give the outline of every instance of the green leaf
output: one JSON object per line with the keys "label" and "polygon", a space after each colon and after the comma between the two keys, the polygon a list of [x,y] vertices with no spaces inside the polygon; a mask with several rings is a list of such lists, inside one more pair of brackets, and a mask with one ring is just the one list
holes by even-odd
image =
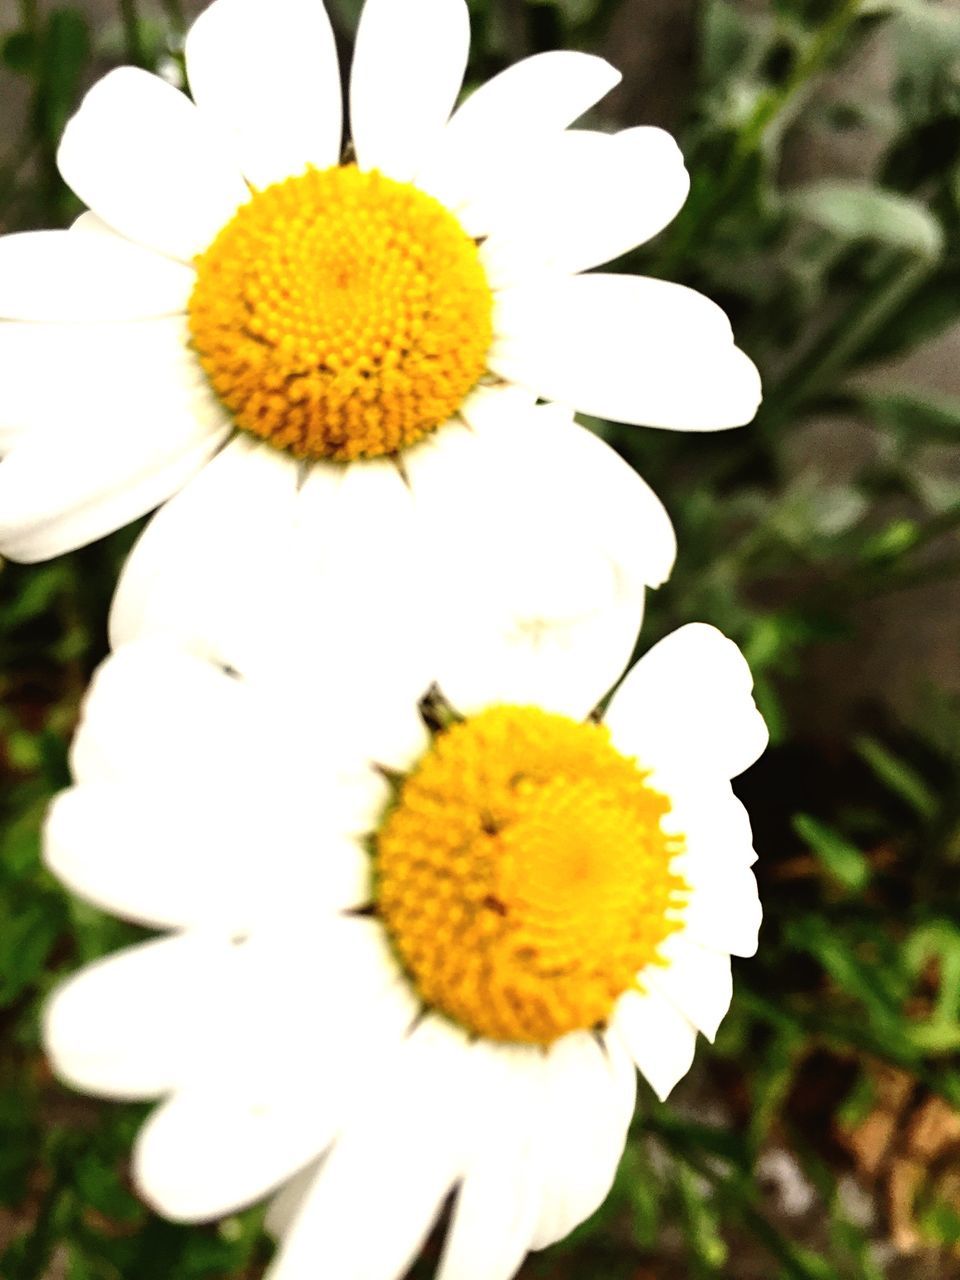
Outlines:
{"label": "green leaf", "polygon": [[960,442],[960,398],[944,396],[926,392],[922,395],[909,390],[890,392],[866,393],[859,396],[859,401],[866,411],[882,425],[890,429],[905,443],[915,440],[944,440],[954,443]]}
{"label": "green leaf", "polygon": [[826,870],[838,884],[851,891],[858,892],[864,889],[870,880],[871,872],[868,860],[860,850],[834,829],[805,813],[797,813],[793,819],[793,828],[817,856]]}
{"label": "green leaf", "polygon": [[43,898],[37,898],[18,909],[4,903],[0,913],[0,1007],[8,1006],[29,986],[37,981],[62,927],[62,920],[57,903]]}
{"label": "green leaf", "polygon": [[854,744],[856,751],[877,777],[889,790],[897,795],[922,818],[928,821],[936,816],[940,807],[939,801],[916,770],[891,752],[874,738],[865,735],[857,738]]}
{"label": "green leaf", "polygon": [[0,60],[12,70],[21,74],[33,74],[37,61],[37,42],[31,33],[26,31],[16,31],[7,37],[0,46]]}
{"label": "green leaf", "polygon": [[81,80],[91,55],[91,39],[89,26],[83,15],[74,8],[61,8],[53,11],[49,16],[43,38],[42,61],[43,75],[40,87],[45,132],[52,145],[57,143],[69,116],[75,109],[81,86]]}
{"label": "green leaf", "polygon": [[871,241],[927,259],[937,260],[943,252],[944,238],[940,223],[921,202],[865,182],[825,180],[792,191],[786,198],[786,204],[797,216],[815,223],[840,239],[850,242]]}

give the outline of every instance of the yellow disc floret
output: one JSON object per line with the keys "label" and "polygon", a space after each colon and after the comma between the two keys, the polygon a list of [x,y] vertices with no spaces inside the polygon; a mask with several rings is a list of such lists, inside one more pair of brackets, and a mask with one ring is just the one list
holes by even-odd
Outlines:
{"label": "yellow disc floret", "polygon": [[422,191],[378,174],[346,166],[322,170],[312,169],[253,194],[197,261],[197,280],[189,306],[192,340],[206,374],[238,425],[299,456],[346,460],[394,453],[436,428],[455,412],[483,372],[492,337],[492,296],[475,244],[451,213]]}
{"label": "yellow disc floret", "polygon": [[404,782],[376,837],[376,907],[403,965],[422,999],[473,1033],[497,1040],[546,1044],[572,1030],[603,1026],[620,994],[637,986],[638,971],[658,958],[659,946],[676,927],[673,908],[683,901],[685,883],[670,868],[682,842],[663,833],[661,822],[670,802],[650,786],[642,769],[611,746],[607,729],[528,707],[492,707],[441,732]]}

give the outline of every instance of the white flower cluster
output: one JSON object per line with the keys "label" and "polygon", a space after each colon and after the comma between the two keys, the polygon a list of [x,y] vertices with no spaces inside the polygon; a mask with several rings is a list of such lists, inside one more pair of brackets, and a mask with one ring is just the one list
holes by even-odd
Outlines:
{"label": "white flower cluster", "polygon": [[753,954],[760,917],[748,820],[729,783],[763,751],[766,735],[740,651],[709,625],[687,625],[654,646],[622,679],[641,626],[645,590],[667,579],[677,550],[669,518],[652,490],[574,412],[652,427],[704,432],[748,423],[760,400],[759,378],[717,305],[679,284],[594,270],[658,234],[682,207],[690,184],[676,144],[654,127],[607,133],[572,127],[619,79],[603,59],[565,51],[531,56],[460,99],[469,41],[466,0],[366,0],[349,80],[350,145],[344,146],[338,57],[322,0],[213,0],[185,43],[191,97],[139,69],[117,69],[92,88],[63,134],[59,168],[88,209],[70,229],[0,238],[0,553],[32,562],[84,545],[159,506],[124,567],[111,614],[112,653],[92,683],[72,752],[73,787],[55,799],[44,834],[47,864],[74,893],[161,936],[92,964],[56,991],[45,1012],[46,1049],[62,1079],[93,1094],[158,1101],[133,1151],[135,1185],[157,1211],[180,1221],[211,1220],[272,1196],[266,1223],[279,1241],[270,1280],[391,1280],[402,1275],[453,1191],[440,1280],[509,1280],[527,1253],[560,1239],[598,1207],[610,1188],[634,1109],[636,1068],[663,1099],[692,1064],[697,1033],[713,1038],[731,1000],[730,955]]}

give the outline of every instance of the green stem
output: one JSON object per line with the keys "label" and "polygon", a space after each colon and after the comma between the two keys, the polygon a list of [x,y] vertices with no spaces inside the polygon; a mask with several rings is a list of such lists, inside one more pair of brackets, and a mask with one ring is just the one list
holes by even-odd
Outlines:
{"label": "green stem", "polygon": [[786,81],[779,91],[771,92],[758,102],[749,120],[738,134],[730,162],[708,199],[704,200],[690,219],[679,224],[678,231],[668,244],[660,260],[658,273],[669,274],[686,255],[692,243],[701,236],[704,227],[720,211],[739,184],[754,153],[761,148],[772,128],[792,105],[812,77],[820,73],[842,43],[859,14],[863,0],[846,0],[819,29],[797,61]]}
{"label": "green stem", "polygon": [[751,1233],[784,1268],[791,1280],[822,1280],[822,1273],[811,1269],[793,1244],[785,1238],[751,1202],[754,1193],[751,1183],[743,1174],[736,1172],[725,1173],[717,1168],[714,1162],[706,1158],[689,1137],[666,1121],[650,1117],[647,1127],[661,1138],[674,1155],[710,1184],[714,1189],[734,1210]]}
{"label": "green stem", "polygon": [[768,431],[789,419],[806,403],[838,380],[888,319],[930,274],[933,264],[926,260],[913,260],[906,263],[899,255],[871,289],[858,293],[850,305],[811,348],[781,379],[778,385],[768,391],[767,408],[762,408],[757,422]]}
{"label": "green stem", "polygon": [[125,41],[126,55],[129,62],[135,66],[145,66],[145,55],[141,38],[140,24],[136,0],[119,0],[119,6]]}
{"label": "green stem", "polygon": [[180,37],[184,34],[186,27],[186,21],[182,5],[179,0],[162,0],[163,8],[172,31]]}

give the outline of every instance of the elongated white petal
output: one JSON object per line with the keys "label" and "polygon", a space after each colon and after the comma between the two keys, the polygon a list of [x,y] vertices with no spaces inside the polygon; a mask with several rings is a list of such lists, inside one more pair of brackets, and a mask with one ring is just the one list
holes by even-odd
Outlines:
{"label": "elongated white petal", "polygon": [[694,1058],[697,1032],[693,1025],[671,1002],[651,990],[643,994],[628,992],[618,1001],[613,1021],[613,1033],[622,1039],[638,1067],[662,1102],[691,1067]]}
{"label": "elongated white petal", "polygon": [[762,913],[755,876],[749,867],[724,866],[718,859],[712,862],[677,859],[677,869],[684,875],[692,890],[689,901],[683,909],[684,926],[691,939],[707,947],[748,958],[756,953]]}
{"label": "elongated white petal", "polygon": [[474,91],[454,114],[444,132],[416,175],[417,184],[456,211],[471,234],[483,234],[488,228],[471,215],[471,203],[483,201],[484,189],[491,183],[499,184],[515,168],[515,157],[528,151],[532,142],[558,132],[576,120],[617,84],[621,74],[601,58],[568,50],[541,53],[514,64]]}
{"label": "elongated white petal", "polygon": [[87,967],[56,990],[44,1010],[44,1045],[57,1074],[78,1089],[123,1098],[155,1098],[189,1077],[197,1058],[209,1044],[208,1032],[214,1012],[223,1005],[225,991],[231,981],[232,955],[217,937],[187,934],[153,941],[121,951]]}
{"label": "elongated white petal", "polygon": [[531,1247],[539,1250],[561,1239],[598,1208],[610,1190],[622,1152],[634,1107],[636,1079],[632,1062],[617,1039],[606,1034],[601,1045],[587,1032],[568,1034],[549,1049],[541,1099],[540,1153],[543,1171],[543,1205]]}
{"label": "elongated white petal", "polygon": [[[672,563],[675,544],[669,518],[649,488],[608,446],[555,409],[516,413],[508,402],[499,422],[494,404],[482,429],[472,432],[448,427],[428,445],[407,455],[407,468],[418,514],[425,526],[424,544],[435,548],[423,571],[446,584],[437,622],[437,680],[453,703],[466,712],[493,701],[531,701],[574,715],[585,716],[616,680],[633,649],[642,614],[645,584],[662,582]],[[490,493],[498,494],[498,521],[487,519]]]}
{"label": "elongated white petal", "polygon": [[200,655],[243,672],[266,640],[274,644],[288,584],[285,570],[291,563],[297,493],[297,465],[293,459],[241,432],[187,486],[159,511],[140,537],[123,570],[111,610],[110,635],[114,647],[149,634],[166,635]]}
{"label": "elongated white petal", "polygon": [[318,1174],[322,1160],[318,1160],[310,1163],[285,1183],[271,1201],[267,1209],[264,1220],[265,1230],[278,1240],[286,1234],[299,1211]]}
{"label": "elongated white petal", "polygon": [[183,1090],[156,1110],[139,1134],[134,1150],[133,1175],[140,1194],[159,1212],[175,1221],[196,1222],[216,1219],[259,1200],[323,1151],[334,1137],[340,1118],[340,1107],[319,1087],[311,1091],[284,1091],[282,1076],[278,1076],[274,1089],[261,1096],[238,1093],[227,1080],[215,1087]]}
{"label": "elongated white petal", "polygon": [[455,1203],[436,1280],[510,1280],[531,1245],[543,1203],[543,1180],[538,1121],[545,1064],[536,1048],[477,1043],[472,1056],[486,1060],[470,1094],[476,1134],[468,1149],[464,1178]]}
{"label": "elongated white petal", "polygon": [[480,252],[492,287],[505,287],[548,272],[570,274],[614,259],[660,232],[679,212],[689,191],[689,180],[679,148],[668,133],[656,128],[635,128],[612,135],[573,130],[562,134],[535,157],[525,157],[518,163],[515,180],[487,195],[486,222],[491,231]]}
{"label": "elongated white petal", "polygon": [[89,233],[114,237],[119,234],[96,214],[90,210],[86,210],[77,216],[71,225],[70,230],[74,232]]}
{"label": "elongated white petal", "polygon": [[109,73],[88,92],[78,111],[66,126],[58,154],[58,164],[65,181],[86,204],[111,226],[130,239],[188,262],[206,247],[249,195],[240,173],[222,143],[193,103],[182,93],[156,76],[125,66]]}
{"label": "elongated white petal", "polygon": [[256,741],[270,723],[267,710],[246,685],[211,664],[161,642],[145,641],[121,648],[99,668],[83,705],[81,721],[72,748],[72,769],[77,782],[133,780],[139,778],[193,780],[253,779],[270,761],[256,762]]}
{"label": "elongated white petal", "polygon": [[[371,766],[370,750],[400,738],[409,749],[416,709],[400,697],[377,708],[383,719],[366,738],[349,716],[356,709],[346,692],[326,698],[324,687],[312,693],[300,669],[279,672],[276,682],[243,680],[157,636],[123,646],[99,669],[85,703],[71,758],[77,781],[135,781],[146,776],[159,787],[239,787],[274,795],[292,794],[315,804],[319,819],[314,833],[361,834],[371,830],[388,797],[387,783]],[[386,753],[382,763],[394,763]],[[323,661],[322,650],[313,659]]]}
{"label": "elongated white petal", "polygon": [[[278,1254],[267,1274],[270,1280],[313,1280],[319,1274],[350,1280],[394,1280],[402,1275],[416,1253],[459,1170],[464,1113],[459,1064],[470,1052],[462,1037],[433,1019],[423,1024],[405,1044],[391,1075],[386,1076],[345,1130],[324,1163],[288,1229]],[[378,1205],[377,1230],[358,1232],[356,1226],[362,1206],[372,1203]]]}
{"label": "elongated white petal", "polygon": [[[57,425],[74,429],[15,433],[12,448],[0,466],[0,553],[11,559],[30,562],[46,559],[92,542],[150,511],[183,485],[213,455],[231,429],[216,401],[206,387],[180,388],[180,403],[175,402],[176,383],[163,388],[165,395],[130,407],[122,422],[114,404],[101,406],[105,419],[95,424],[74,421]],[[97,405],[84,407],[95,412]]]}
{"label": "elongated white petal", "polygon": [[0,237],[0,317],[29,321],[69,321],[130,320],[185,313],[195,278],[193,270],[116,236],[79,237],[68,231],[40,231]]}
{"label": "elongated white petal", "polygon": [[67,887],[101,908],[146,925],[174,927],[216,925],[234,933],[245,933],[259,923],[270,924],[282,917],[289,926],[306,914],[311,921],[340,910],[364,906],[370,899],[370,858],[357,844],[327,829],[327,814],[301,796],[263,788],[257,795],[244,786],[181,786],[174,794],[143,779],[131,785],[112,782],[86,784],[63,793],[54,802],[45,825],[44,856],[47,865]]}
{"label": "elongated white petal", "polygon": [[258,189],[304,171],[308,164],[324,169],[339,162],[342,132],[342,109],[339,70],[333,34],[322,0],[271,0],[269,18],[266,22],[262,0],[215,0],[196,20],[187,36],[185,52],[191,95],[228,142],[246,178]]}
{"label": "elongated white petal", "polygon": [[474,432],[483,431],[489,424],[495,431],[506,416],[515,419],[530,412],[536,404],[536,395],[526,389],[507,383],[502,382],[489,385],[480,384],[471,392],[460,407],[459,416]]}
{"label": "elongated white petal", "polygon": [[661,947],[661,954],[668,963],[648,965],[640,975],[641,984],[647,989],[653,990],[664,996],[700,1031],[712,1042],[733,998],[730,956],[698,945],[684,934],[672,934]]}
{"label": "elongated white petal", "polygon": [[671,808],[662,820],[663,830],[681,837],[685,856],[694,861],[749,868],[756,860],[750,820],[744,807],[727,781],[711,781],[694,767],[681,774],[678,769],[655,772],[651,782],[670,798]]}
{"label": "elongated white petal", "polygon": [[302,598],[301,633],[317,652],[326,652],[330,696],[335,686],[369,708],[366,714],[357,710],[369,748],[381,763],[419,744],[386,731],[389,719],[376,708],[398,707],[401,721],[409,727],[406,713],[436,677],[425,628],[402,625],[392,629],[385,648],[384,618],[421,618],[428,606],[428,584],[409,568],[430,560],[429,550],[423,547],[414,497],[392,460],[376,459],[349,464],[315,464],[298,494],[296,521],[297,589]]}
{"label": "elongated white petal", "polygon": [[414,175],[424,153],[435,144],[449,118],[461,86],[469,49],[469,19],[465,0],[366,0],[358,28],[350,85],[351,131],[358,162],[362,169],[377,168],[395,180],[407,181]]}
{"label": "elongated white petal", "polygon": [[695,770],[707,778],[728,779],[740,773],[757,759],[767,743],[767,730],[751,696],[752,678],[747,664],[734,643],[706,624],[689,624],[666,637],[638,661],[612,699],[604,719],[619,750],[638,757],[644,767],[662,768],[681,776]]}
{"label": "elongated white petal", "polygon": [[[0,362],[5,373],[0,388],[0,423],[18,435],[35,432],[85,438],[103,423],[121,422],[128,435],[136,436],[131,417],[152,421],[154,417],[173,416],[181,405],[195,400],[199,413],[206,403],[216,404],[207,389],[205,375],[189,343],[188,324],[182,315],[133,322],[51,323],[0,321]],[[85,242],[102,238],[91,233],[76,238]],[[217,404],[217,421],[227,420]]]}
{"label": "elongated white petal", "polygon": [[535,391],[539,396],[569,405],[582,412],[627,423],[682,430],[716,430],[745,424],[754,416],[761,397],[759,376],[751,361],[734,346],[728,320],[717,305],[687,287],[642,277],[596,273],[505,290],[499,296],[495,317],[496,341],[488,359],[491,370]]}

